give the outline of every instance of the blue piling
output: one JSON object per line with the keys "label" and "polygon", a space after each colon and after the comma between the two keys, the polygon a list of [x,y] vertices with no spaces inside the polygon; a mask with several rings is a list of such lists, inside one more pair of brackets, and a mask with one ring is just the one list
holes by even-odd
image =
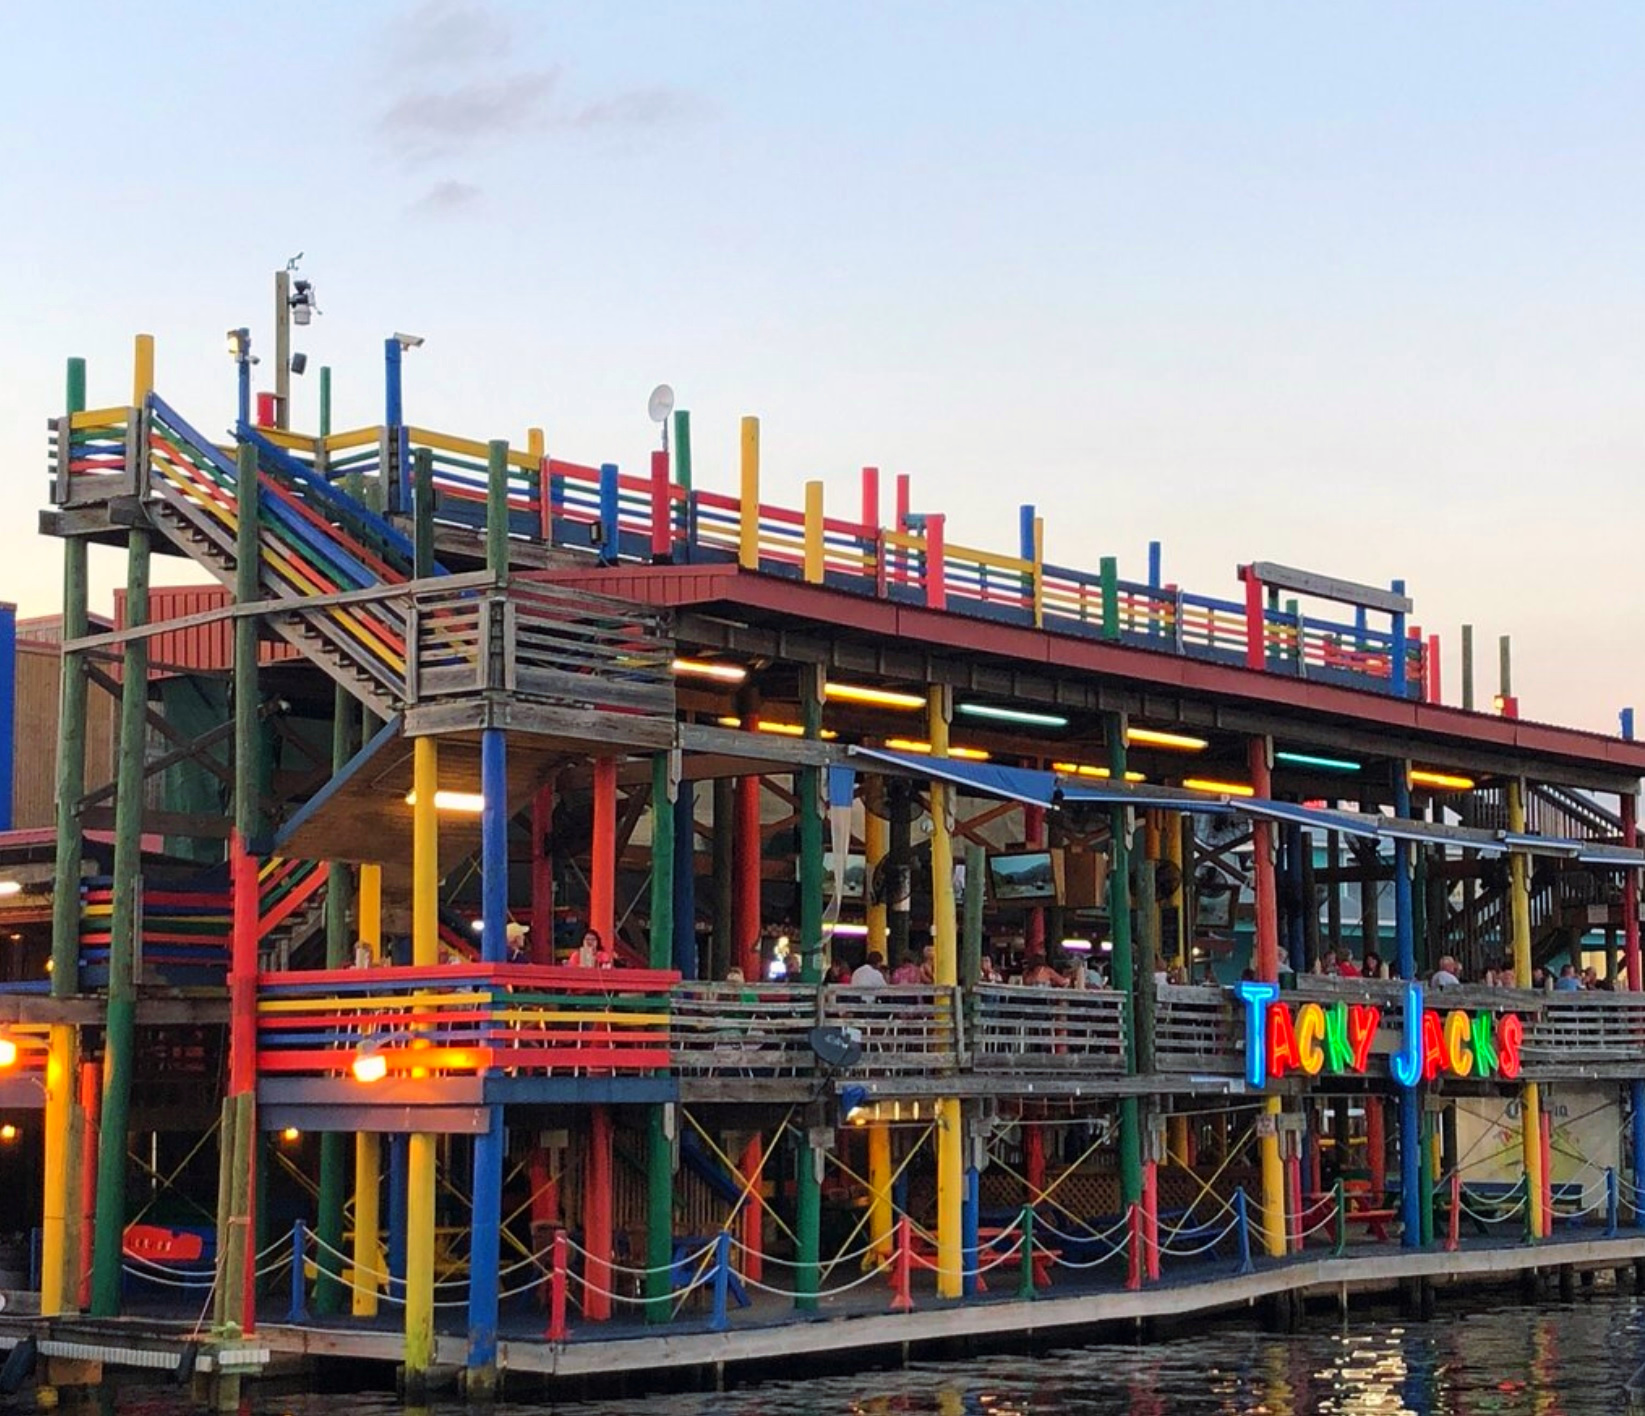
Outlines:
{"label": "blue piling", "polygon": [[616,464],[601,464],[599,489],[600,524],[599,561],[605,565],[615,564],[618,558],[620,539],[619,471]]}
{"label": "blue piling", "polygon": [[1247,1199],[1244,1187],[1239,1187],[1235,1194],[1235,1207],[1238,1233],[1239,1265],[1238,1272],[1243,1275],[1252,1273],[1255,1269],[1252,1260],[1251,1238]]}
{"label": "blue piling", "polygon": [[287,1321],[293,1324],[307,1323],[305,1269],[306,1229],[303,1221],[300,1217],[294,1222],[292,1233],[291,1273],[290,1282],[290,1303]]}
{"label": "blue piling", "polygon": [[729,1330],[729,1320],[727,1308],[731,1258],[731,1236],[728,1230],[721,1230],[716,1241],[715,1268],[713,1284],[713,1307],[709,1326],[711,1331],[722,1332]]}

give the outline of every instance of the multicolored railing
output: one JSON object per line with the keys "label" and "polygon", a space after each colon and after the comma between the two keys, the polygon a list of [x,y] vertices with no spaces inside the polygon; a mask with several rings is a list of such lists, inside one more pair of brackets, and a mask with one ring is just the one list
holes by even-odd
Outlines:
{"label": "multicolored railing", "polygon": [[259,1071],[263,1076],[352,1076],[363,1046],[382,1058],[388,1076],[474,1076],[499,1068],[520,1075],[640,1074],[669,1067],[667,994],[680,975],[669,971],[577,969],[558,965],[453,964],[427,968],[350,969],[266,974],[259,977],[258,1027]]}
{"label": "multicolored railing", "polygon": [[[549,457],[539,431],[505,453],[509,534],[596,555],[601,562],[724,563],[855,593],[1179,655],[1438,701],[1433,643],[1392,615],[1386,628],[1369,625],[1362,607],[1351,624],[1337,622],[1256,598],[1218,599],[1162,583],[1154,547],[1147,582],[1121,580],[1111,557],[1094,572],[1050,564],[1043,557],[1043,523],[1031,506],[1021,507],[1016,554],[950,543],[944,515],[912,512],[908,478],[897,476],[893,525],[881,525],[878,472],[865,468],[858,516],[827,516],[822,482],[808,482],[802,509],[761,501],[757,430],[745,425],[737,494],[698,489],[666,453],[653,452],[645,475]],[[412,510],[412,466],[427,460],[436,522],[479,530],[488,518],[490,444],[404,424],[313,436],[261,428],[242,430],[257,449],[265,515],[264,572],[268,593],[293,600],[397,583],[412,574],[413,546],[385,517]],[[151,396],[144,409],[105,409],[54,420],[58,502],[115,494],[130,478],[139,431],[146,440],[155,485],[227,556],[233,549],[235,467],[232,458],[194,434],[162,401]],[[339,606],[319,632],[393,691],[405,672],[406,634],[391,605]]]}

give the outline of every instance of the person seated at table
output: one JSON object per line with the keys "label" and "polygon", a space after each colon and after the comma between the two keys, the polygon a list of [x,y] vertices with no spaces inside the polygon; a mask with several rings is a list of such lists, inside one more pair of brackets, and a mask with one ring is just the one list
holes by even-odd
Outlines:
{"label": "person seated at table", "polygon": [[1065,987],[1069,984],[1065,976],[1050,966],[1044,953],[1032,953],[1024,959],[1023,984],[1034,986]]}
{"label": "person seated at table", "polygon": [[1568,963],[1563,965],[1554,986],[1555,991],[1582,991],[1583,984],[1573,964]]}
{"label": "person seated at table", "polygon": [[1004,982],[1004,977],[1000,972],[991,954],[984,953],[981,959],[979,974],[979,982],[987,984],[998,984]]}
{"label": "person seated at table", "polygon": [[1430,982],[1435,987],[1452,987],[1461,985],[1461,966],[1458,960],[1452,956],[1446,955],[1440,958],[1438,967],[1431,977]]}
{"label": "person seated at table", "polygon": [[889,982],[893,985],[914,985],[920,982],[920,966],[915,957],[911,954],[895,967],[890,976]]}
{"label": "person seated at table", "polygon": [[1382,979],[1386,977],[1386,967],[1379,954],[1372,950],[1366,950],[1361,967],[1361,973],[1364,978],[1371,979]]}
{"label": "person seated at table", "polygon": [[573,966],[579,967],[609,969],[614,967],[615,962],[614,955],[606,946],[599,932],[592,927],[584,931],[581,942],[568,961]]}
{"label": "person seated at table", "polygon": [[837,959],[830,965],[826,980],[830,985],[841,985],[850,984],[852,977],[852,970],[849,964],[843,959]]}
{"label": "person seated at table", "polygon": [[872,950],[867,955],[865,961],[854,970],[850,978],[851,985],[857,987],[884,987],[887,981],[882,970],[885,961],[883,956],[878,950]]}
{"label": "person seated at table", "polygon": [[1336,975],[1343,978],[1360,978],[1364,976],[1360,967],[1353,959],[1350,951],[1345,947],[1337,954],[1336,965]]}

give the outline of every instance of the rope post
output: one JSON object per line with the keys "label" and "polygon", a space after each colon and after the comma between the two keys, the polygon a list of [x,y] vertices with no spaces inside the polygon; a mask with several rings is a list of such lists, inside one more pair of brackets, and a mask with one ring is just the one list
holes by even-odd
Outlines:
{"label": "rope post", "polygon": [[556,1229],[552,1244],[550,1292],[550,1321],[546,1336],[549,1342],[562,1343],[568,1339],[567,1316],[568,1269],[568,1250],[567,1235],[565,1229]]}
{"label": "rope post", "polygon": [[1140,1289],[1142,1281],[1142,1239],[1141,1206],[1134,1202],[1127,1211],[1129,1233],[1127,1275],[1125,1284],[1126,1290],[1135,1291]]}
{"label": "rope post", "polygon": [[1250,1227],[1246,1192],[1242,1186],[1235,1191],[1235,1205],[1239,1242],[1239,1275],[1251,1274],[1255,1270],[1252,1260]]}
{"label": "rope post", "polygon": [[914,1307],[911,1293],[911,1268],[912,1228],[910,1216],[904,1214],[899,1220],[896,1251],[893,1262],[893,1296],[889,1312],[912,1312]]}
{"label": "rope post", "polygon": [[1150,1160],[1144,1169],[1143,1207],[1142,1226],[1145,1276],[1148,1282],[1158,1282],[1161,1276],[1161,1249],[1159,1235],[1158,1204],[1158,1168],[1156,1162]]}
{"label": "rope post", "polygon": [[1455,1252],[1459,1249],[1460,1235],[1461,1187],[1460,1170],[1453,1170],[1450,1179],[1449,1210],[1447,1236],[1444,1248],[1448,1252]]}
{"label": "rope post", "polygon": [[1608,1167],[1605,1173],[1606,1185],[1606,1225],[1603,1237],[1614,1238],[1618,1234],[1618,1185],[1615,1167]]}
{"label": "rope post", "polygon": [[290,1304],[287,1321],[294,1325],[308,1322],[306,1306],[304,1258],[306,1243],[306,1229],[303,1221],[300,1217],[293,1223],[290,1292]]}
{"label": "rope post", "polygon": [[730,1267],[731,1236],[729,1230],[722,1229],[716,1238],[715,1268],[713,1286],[713,1305],[709,1328],[715,1332],[726,1332],[730,1327],[727,1307]]}
{"label": "rope post", "polygon": [[1334,1187],[1334,1230],[1333,1257],[1341,1257],[1345,1250],[1347,1233],[1346,1212],[1346,1194],[1344,1181],[1339,1176]]}
{"label": "rope post", "polygon": [[1515,1188],[1522,1186],[1525,1193],[1525,1200],[1522,1211],[1523,1221],[1523,1236],[1526,1243],[1535,1243],[1539,1236],[1535,1233],[1532,1216],[1532,1206],[1530,1202],[1531,1191],[1528,1173],[1523,1173]]}
{"label": "rope post", "polygon": [[1551,1161],[1551,1113],[1543,1109],[1539,1117],[1540,1127],[1539,1138],[1541,1161],[1541,1208],[1543,1224],[1543,1238],[1552,1238],[1554,1223],[1552,1196]]}
{"label": "rope post", "polygon": [[1035,1242],[1033,1233],[1034,1213],[1032,1206],[1024,1206],[1021,1217],[1022,1235],[1020,1254],[1020,1276],[1017,1297],[1023,1301],[1032,1301],[1036,1296],[1034,1265]]}

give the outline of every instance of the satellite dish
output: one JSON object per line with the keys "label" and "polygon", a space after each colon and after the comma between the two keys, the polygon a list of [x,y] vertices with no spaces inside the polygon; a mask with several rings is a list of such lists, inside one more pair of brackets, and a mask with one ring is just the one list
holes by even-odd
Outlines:
{"label": "satellite dish", "polygon": [[860,1036],[852,1029],[836,1026],[820,1026],[811,1030],[808,1037],[809,1043],[814,1053],[824,1066],[831,1068],[847,1068],[855,1065],[861,1059],[862,1047]]}
{"label": "satellite dish", "polygon": [[672,387],[667,384],[659,384],[651,393],[648,400],[648,417],[655,423],[662,424],[667,421],[675,405],[675,396]]}

